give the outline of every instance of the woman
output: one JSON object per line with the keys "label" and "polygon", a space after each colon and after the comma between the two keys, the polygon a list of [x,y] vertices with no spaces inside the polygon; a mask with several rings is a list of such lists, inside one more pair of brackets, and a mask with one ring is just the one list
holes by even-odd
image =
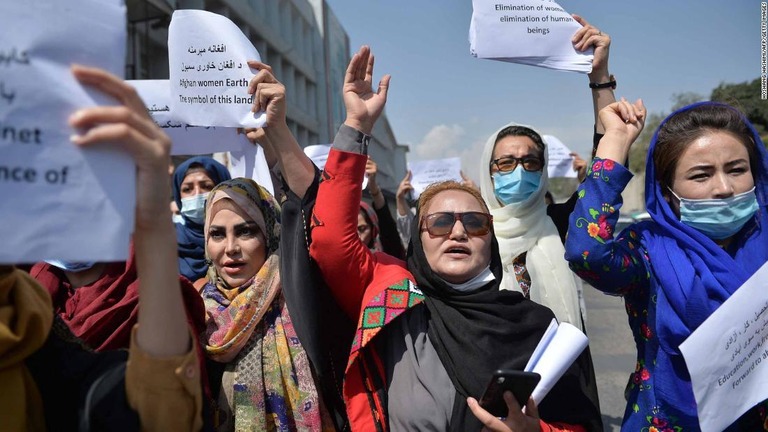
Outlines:
{"label": "woman", "polygon": [[268,191],[249,179],[238,178],[221,183],[211,191],[206,208],[205,229],[206,253],[211,263],[208,281],[201,292],[206,306],[207,326],[204,338],[213,392],[219,408],[219,430],[281,430],[286,429],[319,430],[325,426],[308,359],[296,335],[282,292],[279,273],[280,208],[278,204]]}
{"label": "woman", "polygon": [[[139,284],[134,246],[132,244],[128,261],[105,263],[71,263],[52,261],[35,264],[29,271],[30,275],[47,290],[51,297],[55,314],[68,326],[70,331],[90,348],[96,351],[129,348],[131,332],[137,321],[139,306]],[[189,323],[194,329],[203,330],[203,310],[199,295],[190,282],[183,278],[179,278]]]}
{"label": "woman", "polygon": [[180,274],[193,283],[204,277],[207,271],[208,267],[205,261],[203,232],[205,201],[208,194],[216,185],[231,178],[226,167],[212,158],[203,156],[198,156],[189,159],[178,166],[173,175],[172,184],[174,201],[179,209],[181,217],[181,223],[175,223],[178,248],[178,265]]}
{"label": "woman", "polygon": [[358,233],[362,242],[370,249],[374,251],[384,252],[400,259],[405,259],[405,250],[400,242],[396,224],[391,214],[384,195],[376,180],[378,166],[370,157],[366,165],[367,189],[372,198],[372,206],[361,200],[358,221]]}
{"label": "woman", "polygon": [[540,424],[565,430],[601,430],[599,410],[580,388],[578,375],[571,371],[555,387],[539,408],[544,420],[537,419],[537,408],[531,400],[525,415],[514,400],[507,401],[510,409],[506,422],[491,417],[471,398],[480,396],[494,369],[504,367],[522,369],[553,316],[547,309],[523,298],[519,293],[499,290],[501,264],[488,210],[476,190],[456,183],[444,183],[422,194],[406,263],[385,254],[371,252],[356,237],[356,214],[367,157],[362,153],[386,100],[389,76],[383,77],[376,94],[371,89],[373,58],[367,46],[352,57],[345,77],[344,92],[347,118],[337,135],[323,174],[312,219],[310,252],[343,312],[358,323],[349,356],[342,389],[352,430],[480,430],[483,424],[498,430],[538,430]]}
{"label": "woman", "polygon": [[149,116],[143,103],[133,88],[120,79],[100,69],[73,66],[72,71],[78,81],[112,97],[120,105],[84,108],[72,114],[68,121],[77,133],[72,140],[76,145],[84,147],[119,144],[137,163],[135,230],[133,234],[137,272],[141,279],[138,294],[142,301],[138,305],[138,324],[133,326],[129,351],[92,352],[71,334],[67,326],[54,312],[49,294],[25,273],[8,266],[0,266],[0,350],[0,417],[3,431],[42,430],[199,430],[202,426],[202,391],[194,339],[190,337],[178,275],[175,270],[176,256],[167,198],[170,193],[167,177],[171,141]]}
{"label": "woman", "polygon": [[[480,183],[481,192],[494,217],[494,228],[499,242],[504,271],[503,288],[521,292],[527,297],[551,309],[560,322],[568,322],[585,331],[584,315],[579,302],[580,283],[573,275],[564,259],[563,241],[567,227],[568,218],[576,199],[576,193],[566,203],[547,205],[548,179],[547,170],[548,152],[541,134],[532,127],[510,124],[494,132],[486,142],[480,161],[482,175]],[[594,48],[593,68],[589,76],[595,112],[595,146],[604,128],[597,118],[597,111],[615,101],[612,86],[603,84],[613,80],[607,68],[611,38],[581,18],[573,16],[583,26],[573,37],[574,47],[579,50]],[[574,167],[583,160],[575,158]]]}
{"label": "woman", "polygon": [[[580,198],[572,215],[566,250],[572,268],[585,280],[605,293],[623,296],[637,348],[637,366],[628,383],[628,397],[622,430],[656,429],[699,430],[699,423],[690,378],[678,346],[768,259],[768,153],[755,130],[737,110],[725,104],[706,102],[684,107],[666,118],[659,127],[650,145],[646,167],[646,204],[652,220],[631,225],[614,238],[614,229],[622,202],[620,193],[631,178],[630,172],[621,165],[642,128],[646,113],[641,101],[631,104],[623,100],[600,111],[600,118],[606,128],[586,180],[579,189]],[[767,403],[748,412],[727,430],[763,430],[766,426]]]}
{"label": "woman", "polygon": [[[323,407],[317,390],[307,354],[299,341],[286,302],[281,281],[281,212],[278,203],[268,191],[249,179],[238,178],[220,183],[209,193],[206,205],[204,228],[205,251],[209,266],[207,281],[201,293],[205,303],[207,329],[202,336],[214,401],[217,406],[215,428],[220,431],[243,430],[332,430],[333,426]],[[250,61],[250,66],[261,70],[251,81],[251,93],[255,94],[255,110],[266,110],[268,127],[263,130],[263,143],[276,158],[285,177],[286,192],[303,197],[308,180],[301,175],[303,169],[313,169],[302,159],[297,161],[296,154],[304,154],[290,133],[285,120],[285,88],[274,78],[268,65]]]}

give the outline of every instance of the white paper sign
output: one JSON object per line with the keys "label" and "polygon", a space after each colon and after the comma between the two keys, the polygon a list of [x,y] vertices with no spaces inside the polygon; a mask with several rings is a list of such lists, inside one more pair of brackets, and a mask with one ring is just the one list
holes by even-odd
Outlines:
{"label": "white paper sign", "polygon": [[458,182],[462,182],[461,173],[461,163],[459,158],[448,158],[416,162],[408,162],[408,168],[412,173],[411,184],[413,188],[412,198],[417,199],[427,186],[433,183],[442,181],[453,180]]}
{"label": "white paper sign", "polygon": [[114,145],[98,145],[81,150],[69,141],[69,136],[76,132],[67,123],[68,117],[79,108],[117,103],[96,90],[81,86],[71,73],[70,64],[76,63],[103,68],[119,76],[123,74],[126,42],[125,8],[109,2],[88,0],[10,2],[0,2],[0,155],[0,193],[3,197],[0,252],[0,263],[37,262],[48,258],[74,261],[118,261],[127,259],[130,234],[133,228],[135,200],[135,164],[128,154]]}
{"label": "white paper sign", "polygon": [[531,396],[538,405],[588,345],[588,339],[584,333],[573,325],[564,322],[559,324],[553,319],[527,364],[525,370],[541,374],[541,379]]}
{"label": "white paper sign", "polygon": [[171,155],[196,155],[235,150],[240,150],[248,140],[242,134],[238,135],[236,128],[194,126],[180,120],[170,111],[170,85],[168,80],[132,80],[127,82],[135,87],[139,95],[143,99],[148,111],[157,125],[161,127],[172,140]]}
{"label": "white paper sign", "polygon": [[331,147],[331,144],[319,144],[317,145],[312,145],[304,147],[303,151],[313,162],[320,170],[324,169]]}
{"label": "white paper sign", "polygon": [[271,175],[263,150],[260,146],[254,145],[244,137],[245,141],[239,150],[229,152],[228,161],[228,168],[232,178],[242,177],[252,179],[257,183],[266,189],[274,196],[274,188]]}
{"label": "white paper sign", "polygon": [[[303,151],[321,171],[324,169],[332,144],[319,144],[317,145],[311,145],[304,147]],[[366,173],[363,178],[362,187],[363,191],[367,187],[368,181],[368,177]]]}
{"label": "white paper sign", "polygon": [[750,408],[768,398],[768,263],[766,263],[687,338],[680,346],[690,374],[702,431],[722,431]]}
{"label": "white paper sign", "polygon": [[570,154],[571,150],[557,138],[551,135],[543,135],[542,138],[546,145],[548,159],[547,168],[549,178],[577,178],[577,172],[573,170],[573,158]]}
{"label": "white paper sign", "polygon": [[470,52],[477,57],[526,64],[554,69],[565,70],[587,73],[591,71],[593,54],[593,49],[582,52],[576,51],[570,38],[582,26],[555,2],[551,0],[517,0],[501,2],[493,0],[473,0],[473,13],[470,25]]}
{"label": "white paper sign", "polygon": [[169,71],[171,87],[171,110],[178,119],[192,125],[226,127],[246,127],[255,128],[264,126],[266,119],[265,112],[252,113],[252,96],[247,93],[248,84],[254,73],[247,64],[248,59],[260,61],[260,55],[248,39],[236,25],[226,17],[202,10],[175,10],[169,28],[168,44],[169,54]]}

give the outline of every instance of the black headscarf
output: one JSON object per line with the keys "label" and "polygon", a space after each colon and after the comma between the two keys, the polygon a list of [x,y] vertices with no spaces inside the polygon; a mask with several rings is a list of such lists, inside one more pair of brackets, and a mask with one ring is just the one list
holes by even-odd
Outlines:
{"label": "black headscarf", "polygon": [[[407,266],[425,296],[425,303],[430,315],[428,335],[457,392],[451,418],[451,431],[480,430],[482,426],[467,407],[466,398],[471,396],[479,400],[495,369],[523,369],[554,316],[550,309],[524,298],[521,293],[499,289],[503,271],[497,241],[492,230],[490,269],[496,278],[476,291],[458,292],[433,272],[427,261],[421,240],[418,214],[411,228],[411,240],[407,253]],[[544,400],[538,410],[543,420],[586,425],[591,430],[602,430],[598,401],[591,401],[581,387],[579,377],[568,375],[579,374],[576,362]]]}

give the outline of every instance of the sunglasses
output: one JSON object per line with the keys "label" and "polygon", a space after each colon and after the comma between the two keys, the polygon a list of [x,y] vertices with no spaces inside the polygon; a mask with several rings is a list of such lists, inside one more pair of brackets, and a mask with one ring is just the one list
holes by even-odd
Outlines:
{"label": "sunglasses", "polygon": [[492,215],[480,212],[438,212],[423,216],[421,224],[423,229],[433,236],[446,236],[451,232],[456,221],[460,220],[467,234],[473,236],[483,236],[490,232],[492,220]]}
{"label": "sunglasses", "polygon": [[491,169],[495,166],[499,172],[507,172],[514,171],[520,163],[526,171],[538,171],[543,168],[543,164],[542,160],[536,157],[527,156],[522,158],[517,158],[509,156],[506,156],[493,160],[490,165]]}

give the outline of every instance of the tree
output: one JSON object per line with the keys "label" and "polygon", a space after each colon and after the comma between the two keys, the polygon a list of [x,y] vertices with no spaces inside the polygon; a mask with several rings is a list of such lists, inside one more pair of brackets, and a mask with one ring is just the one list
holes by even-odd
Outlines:
{"label": "tree", "polygon": [[715,101],[719,101],[730,104],[741,110],[755,127],[762,137],[765,144],[768,131],[768,103],[760,98],[761,94],[760,78],[747,82],[736,84],[730,84],[722,83],[712,91],[711,99]]}

